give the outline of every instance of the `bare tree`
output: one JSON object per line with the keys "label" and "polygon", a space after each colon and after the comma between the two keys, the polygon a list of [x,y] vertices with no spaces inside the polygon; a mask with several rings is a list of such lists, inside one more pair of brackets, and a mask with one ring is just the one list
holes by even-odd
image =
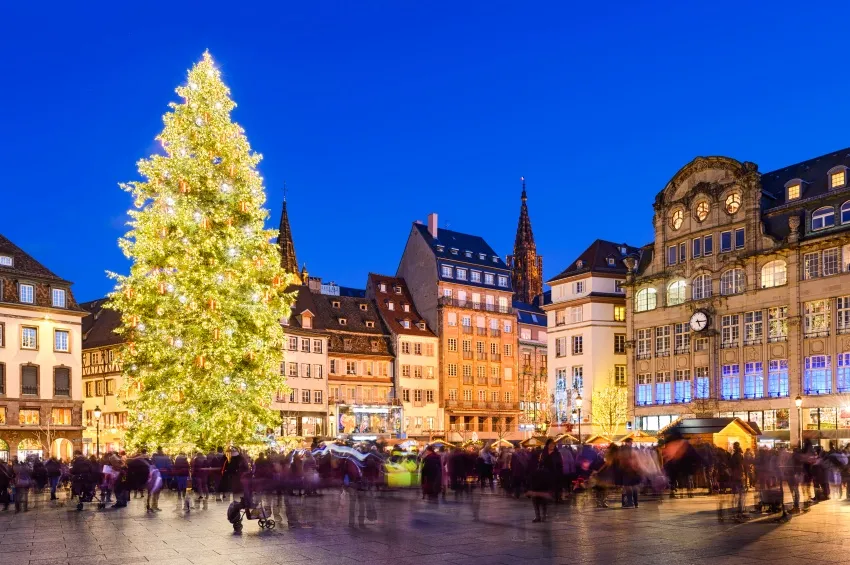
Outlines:
{"label": "bare tree", "polygon": [[629,417],[628,393],[626,387],[616,385],[612,374],[608,385],[603,388],[594,390],[592,398],[591,413],[592,422],[602,436],[612,439],[619,434]]}
{"label": "bare tree", "polygon": [[710,386],[707,380],[699,383],[699,378],[695,388],[693,400],[689,403],[689,409],[696,417],[701,418],[714,417],[719,410],[719,403],[717,399],[710,396]]}
{"label": "bare tree", "polygon": [[31,431],[33,438],[41,444],[42,447],[43,459],[50,458],[52,446],[57,437],[57,432],[53,424],[52,415],[48,415],[43,422],[43,424],[41,418],[37,429]]}

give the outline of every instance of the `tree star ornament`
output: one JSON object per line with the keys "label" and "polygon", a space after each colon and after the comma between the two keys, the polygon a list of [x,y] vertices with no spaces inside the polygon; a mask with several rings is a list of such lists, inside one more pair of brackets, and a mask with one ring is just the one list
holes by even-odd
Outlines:
{"label": "tree star ornament", "polygon": [[256,169],[261,157],[252,151],[242,128],[230,119],[235,105],[208,52],[177,89],[181,102],[171,104],[158,139],[165,151],[137,163],[141,179],[121,186],[129,192],[136,207],[130,211],[131,229],[118,243],[132,263],[128,275],[111,274],[117,283],[107,306],[120,313],[125,344],[117,356],[124,370],[122,396],[130,415],[125,439],[128,450],[155,446],[208,449],[220,445],[260,446],[257,431],[278,427],[280,414],[270,408],[273,395],[287,387],[280,374],[282,331],[280,320],[289,317],[293,297],[284,292],[293,279],[281,269],[278,250],[270,243],[278,234],[262,224],[268,212],[259,205],[265,200],[263,182]]}

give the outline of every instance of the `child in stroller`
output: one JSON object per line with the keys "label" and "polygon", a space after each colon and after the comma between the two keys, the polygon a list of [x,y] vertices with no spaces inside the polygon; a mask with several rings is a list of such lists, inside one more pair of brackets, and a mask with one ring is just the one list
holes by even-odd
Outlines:
{"label": "child in stroller", "polygon": [[254,473],[250,471],[242,474],[242,483],[244,491],[240,501],[233,501],[228,508],[227,515],[227,519],[233,526],[234,532],[241,532],[243,528],[242,519],[254,520],[258,520],[258,524],[261,529],[266,529],[270,530],[274,529],[276,525],[275,521],[262,503],[261,497],[255,497]]}
{"label": "child in stroller", "polygon": [[95,467],[86,460],[86,464],[78,463],[76,461],[71,473],[72,497],[76,496],[78,501],[76,508],[79,512],[82,510],[85,503],[97,503],[98,509],[103,509],[106,505],[97,495],[96,488],[100,482],[100,474]]}

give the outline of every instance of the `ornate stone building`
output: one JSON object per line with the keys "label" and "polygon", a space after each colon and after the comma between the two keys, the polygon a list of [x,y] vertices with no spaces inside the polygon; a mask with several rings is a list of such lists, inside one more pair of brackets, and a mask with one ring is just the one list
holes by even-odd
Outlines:
{"label": "ornate stone building", "polygon": [[0,234],[0,459],[23,458],[32,454],[70,458],[72,451],[82,449],[81,320],[86,314],[77,304],[71,291],[71,283],[57,276],[5,237]]}
{"label": "ornate stone building", "polygon": [[[762,175],[755,164],[724,157],[699,157],[678,171],[657,196],[654,205],[655,241],[630,257],[627,288],[628,342],[633,346],[628,357],[630,396],[638,429],[657,430],[683,414],[706,413],[733,415],[757,424],[764,433],[761,440],[797,443],[803,438],[850,440],[850,412],[846,407],[850,384],[850,186],[848,180],[850,150],[845,149]],[[799,395],[802,406],[798,411],[794,401]]]}
{"label": "ornate stone building", "polygon": [[536,247],[527,205],[527,195],[524,177],[522,183],[521,205],[520,214],[514,246],[513,254],[508,256],[507,263],[510,269],[515,299],[526,304],[540,305],[539,301],[543,294],[543,257],[537,255]]}

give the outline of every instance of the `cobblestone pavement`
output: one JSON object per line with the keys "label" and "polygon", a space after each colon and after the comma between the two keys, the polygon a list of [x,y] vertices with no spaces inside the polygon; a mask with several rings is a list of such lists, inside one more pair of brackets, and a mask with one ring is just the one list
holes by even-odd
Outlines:
{"label": "cobblestone pavement", "polygon": [[100,510],[88,505],[79,513],[73,506],[39,500],[27,513],[0,512],[0,565],[126,564],[152,562],[166,565],[307,563],[340,565],[358,563],[403,565],[449,563],[472,565],[576,563],[635,564],[701,564],[710,565],[765,564],[850,563],[850,503],[834,500],[816,505],[811,511],[782,525],[757,518],[743,524],[717,523],[715,497],[641,502],[640,509],[595,509],[585,500],[553,507],[548,522],[533,525],[531,502],[486,493],[438,504],[422,502],[414,491],[378,494],[328,493],[321,497],[291,498],[279,517],[275,531],[260,531],[256,521],[246,521],[243,533],[236,535],[225,517],[227,504],[210,502],[207,508],[179,511],[174,495],[162,496],[160,513],[146,514],[141,500],[132,500],[129,508]]}

